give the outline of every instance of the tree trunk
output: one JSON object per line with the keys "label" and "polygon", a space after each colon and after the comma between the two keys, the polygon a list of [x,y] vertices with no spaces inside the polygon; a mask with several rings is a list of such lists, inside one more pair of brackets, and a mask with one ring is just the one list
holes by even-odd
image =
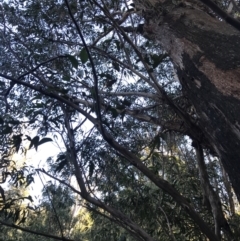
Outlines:
{"label": "tree trunk", "polygon": [[139,2],[135,4],[142,9],[142,14],[145,19],[143,35],[159,43],[164,50],[168,53],[173,63],[183,88],[183,90],[193,104],[199,117],[199,125],[204,136],[206,136],[222,162],[225,169],[228,174],[239,201],[240,201],[240,93],[240,32],[223,21],[219,20],[207,13],[206,9],[199,5],[190,6],[185,3],[173,4],[173,0],[159,1],[148,0],[148,7],[143,7]]}

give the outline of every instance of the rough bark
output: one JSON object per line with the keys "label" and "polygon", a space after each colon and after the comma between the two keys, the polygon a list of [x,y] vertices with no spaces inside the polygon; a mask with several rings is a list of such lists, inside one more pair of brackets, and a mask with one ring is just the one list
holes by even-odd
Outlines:
{"label": "rough bark", "polygon": [[[173,4],[171,0],[156,0],[153,7],[149,6],[141,12],[146,20],[143,29],[143,35],[148,38],[159,43],[171,58],[183,88],[184,92],[192,102],[198,114],[199,120],[199,126],[203,134],[209,141],[222,162],[225,169],[228,174],[239,201],[240,199],[240,163],[239,159],[240,139],[240,40],[240,32],[228,24],[213,17],[200,5],[194,5],[190,6],[184,3]],[[144,7],[139,2],[139,7]]]}

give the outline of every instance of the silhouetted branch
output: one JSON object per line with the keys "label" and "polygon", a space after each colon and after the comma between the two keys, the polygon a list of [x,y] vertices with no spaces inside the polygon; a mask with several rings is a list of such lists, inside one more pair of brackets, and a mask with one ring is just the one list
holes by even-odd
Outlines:
{"label": "silhouetted branch", "polygon": [[26,228],[21,227],[12,223],[12,224],[5,222],[1,220],[0,219],[0,224],[4,226],[5,226],[16,229],[23,231],[23,232],[32,233],[32,234],[41,236],[54,239],[56,240],[69,241],[73,241],[75,240],[65,238],[59,237],[52,235],[41,232],[34,231]]}

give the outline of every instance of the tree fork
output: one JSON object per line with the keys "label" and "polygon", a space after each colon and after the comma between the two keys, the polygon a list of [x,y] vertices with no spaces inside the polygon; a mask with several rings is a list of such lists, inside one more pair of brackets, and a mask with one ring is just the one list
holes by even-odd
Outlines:
{"label": "tree fork", "polygon": [[145,19],[143,35],[145,37],[159,43],[164,50],[168,53],[174,65],[175,69],[183,88],[184,93],[190,100],[193,104],[199,117],[199,126],[206,137],[219,157],[230,179],[235,192],[240,202],[240,178],[239,174],[240,168],[239,156],[240,140],[240,72],[240,32],[228,24],[213,17],[206,13],[206,10],[202,9],[193,1],[191,6],[183,5],[174,5],[171,1],[167,0],[165,1],[155,1],[154,7],[144,9],[140,3],[136,4],[143,9],[142,14]]}

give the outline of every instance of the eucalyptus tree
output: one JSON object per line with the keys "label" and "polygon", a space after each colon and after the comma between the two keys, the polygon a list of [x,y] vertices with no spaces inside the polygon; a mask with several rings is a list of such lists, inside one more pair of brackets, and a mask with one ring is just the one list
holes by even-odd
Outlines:
{"label": "eucalyptus tree", "polygon": [[[239,50],[237,46],[239,37],[237,20],[228,15],[223,15],[228,1],[212,5],[212,1],[205,1],[182,2],[168,1],[135,1],[135,5],[122,0],[116,1],[13,1],[1,2],[1,53],[0,59],[1,95],[1,110],[2,142],[1,146],[3,169],[3,175],[13,177],[18,170],[12,168],[9,161],[13,151],[27,152],[22,141],[29,142],[29,147],[37,150],[39,145],[44,144],[58,136],[65,146],[56,158],[48,158],[52,168],[47,171],[41,168],[36,170],[56,180],[72,190],[88,203],[87,208],[122,227],[116,232],[117,237],[124,238],[123,228],[136,240],[181,240],[185,237],[192,240],[232,240],[237,230],[231,225],[235,212],[233,196],[229,181],[230,180],[239,199],[238,170],[238,88],[238,72]],[[68,181],[74,175],[79,188],[74,188]],[[38,131],[36,136],[24,135],[26,129]],[[22,173],[21,182],[31,183],[32,179]],[[231,1],[237,17],[237,2]],[[16,178],[15,182],[20,182],[20,178]],[[5,190],[1,189],[2,198]],[[229,64],[224,63],[227,57]],[[216,160],[220,159],[223,166]],[[198,185],[201,190],[195,190]]]}
{"label": "eucalyptus tree", "polygon": [[239,38],[240,22],[238,21],[239,13],[239,1],[213,1],[209,0],[193,1],[158,1],[136,1],[136,6],[142,11],[145,21],[142,27],[144,36],[160,44],[164,50],[168,53],[173,63],[184,92],[191,101],[194,106],[199,117],[199,128],[219,157],[231,180],[232,185],[239,199],[240,195],[238,174],[239,166],[239,115]]}
{"label": "eucalyptus tree", "polygon": [[[42,191],[42,197],[37,206],[32,204],[34,203],[28,204],[27,215],[23,221],[20,213],[19,219],[16,219],[16,215],[9,217],[8,222],[4,223],[9,225],[2,225],[1,228],[0,240],[4,240],[8,241],[13,240],[42,240],[47,241],[59,239],[60,240],[67,238],[64,240],[74,240],[70,238],[76,238],[76,240],[81,240],[92,224],[92,221],[89,214],[84,208],[80,206],[77,200],[75,200],[73,193],[65,187],[54,184],[51,182],[47,183]],[[14,225],[9,222],[9,219],[16,223],[18,225]],[[6,194],[10,196],[10,193]],[[19,228],[21,223],[21,229]]]}

